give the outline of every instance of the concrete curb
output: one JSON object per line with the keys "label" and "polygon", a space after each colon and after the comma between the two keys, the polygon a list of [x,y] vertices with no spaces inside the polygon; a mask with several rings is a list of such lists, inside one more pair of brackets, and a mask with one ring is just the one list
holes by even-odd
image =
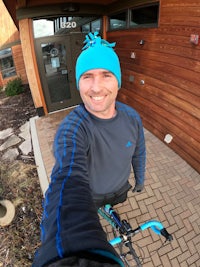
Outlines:
{"label": "concrete curb", "polygon": [[38,116],[31,118],[30,119],[30,127],[32,140],[32,144],[33,148],[34,156],[36,164],[41,188],[43,195],[44,196],[47,189],[49,185],[49,183],[45,167],[43,161],[38,138],[35,121],[39,118],[38,117]]}

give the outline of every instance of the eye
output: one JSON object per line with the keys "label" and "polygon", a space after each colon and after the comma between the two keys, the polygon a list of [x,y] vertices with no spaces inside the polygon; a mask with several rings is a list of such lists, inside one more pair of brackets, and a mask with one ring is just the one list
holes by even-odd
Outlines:
{"label": "eye", "polygon": [[87,79],[91,78],[91,75],[87,74],[84,74],[82,77],[82,79]]}
{"label": "eye", "polygon": [[108,78],[106,77],[112,77],[112,73],[108,72],[106,72],[104,73],[104,77]]}

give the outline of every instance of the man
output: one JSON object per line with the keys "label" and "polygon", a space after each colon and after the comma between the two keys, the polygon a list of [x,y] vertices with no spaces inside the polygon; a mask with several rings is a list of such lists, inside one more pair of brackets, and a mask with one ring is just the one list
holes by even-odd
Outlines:
{"label": "man", "polygon": [[69,264],[69,260],[73,258],[87,262],[88,266],[123,266],[113,249],[109,244],[99,222],[96,209],[107,203],[114,205],[126,200],[128,191],[131,187],[128,181],[132,165],[134,171],[135,181],[134,191],[140,192],[144,185],[145,163],[145,144],[142,124],[139,114],[133,109],[115,100],[121,85],[121,71],[118,57],[113,48],[115,44],[110,44],[96,34],[90,34],[86,38],[84,50],[77,59],[76,68],[76,81],[83,103],[77,107],[63,120],[56,134],[54,145],[55,165],[52,172],[51,181],[45,197],[44,210],[41,226],[42,240],[42,245],[38,251],[33,266],[86,266],[85,262],[81,265]]}

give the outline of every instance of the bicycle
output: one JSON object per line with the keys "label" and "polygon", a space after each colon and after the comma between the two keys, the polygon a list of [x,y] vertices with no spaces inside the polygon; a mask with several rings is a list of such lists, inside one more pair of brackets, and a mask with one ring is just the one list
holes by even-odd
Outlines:
{"label": "bicycle", "polygon": [[[168,233],[161,222],[154,220],[150,220],[139,226],[135,229],[132,229],[131,225],[125,220],[121,220],[120,216],[118,214],[109,203],[106,205],[98,209],[98,213],[112,226],[114,237],[115,238],[109,241],[112,246],[114,246],[118,244],[122,246],[119,247],[120,255],[120,257],[124,263],[126,267],[130,267],[129,262],[127,259],[127,255],[131,255],[133,260],[135,261],[137,267],[142,267],[142,264],[141,259],[137,254],[132,244],[132,237],[136,235],[136,234],[149,228],[155,232],[156,234],[161,235],[165,237],[166,241],[172,241],[173,239],[172,235]],[[127,252],[123,253],[122,249],[123,247],[124,246],[129,249],[128,250]]]}

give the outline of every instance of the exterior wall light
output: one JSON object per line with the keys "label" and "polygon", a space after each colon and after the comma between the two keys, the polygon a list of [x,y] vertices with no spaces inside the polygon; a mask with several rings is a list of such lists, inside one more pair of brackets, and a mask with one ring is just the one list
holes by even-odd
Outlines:
{"label": "exterior wall light", "polygon": [[61,6],[61,10],[64,12],[78,12],[80,7],[79,8],[79,4],[75,3],[67,3]]}
{"label": "exterior wall light", "polygon": [[139,42],[140,45],[144,45],[145,44],[145,40],[141,39]]}

